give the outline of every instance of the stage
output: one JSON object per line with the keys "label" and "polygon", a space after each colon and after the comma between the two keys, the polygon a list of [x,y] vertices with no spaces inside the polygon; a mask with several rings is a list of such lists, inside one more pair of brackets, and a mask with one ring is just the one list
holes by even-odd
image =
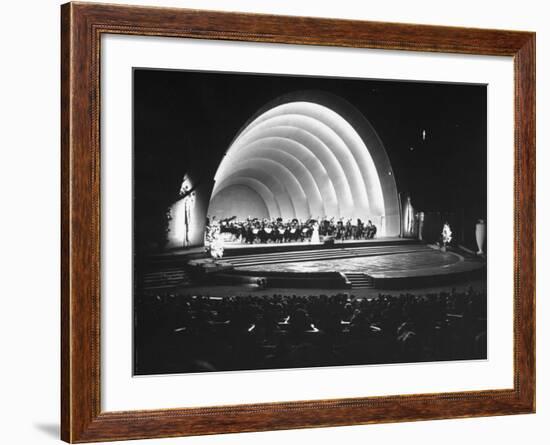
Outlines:
{"label": "stage", "polygon": [[[418,242],[417,240],[397,237],[379,237],[372,239],[350,240],[340,240],[336,241],[332,244],[326,243],[313,244],[308,242],[262,243],[249,244],[242,242],[224,242],[224,258],[247,253],[262,253],[288,251],[298,251],[312,249],[331,249],[341,247],[353,247],[414,244]],[[166,260],[177,257],[189,257],[195,255],[203,255],[205,250],[203,246],[195,246],[186,248],[172,248],[161,253],[150,255],[150,258],[158,260]]]}
{"label": "stage", "polygon": [[370,288],[377,289],[397,289],[438,286],[480,277],[485,267],[485,260],[458,250],[449,250],[445,252],[416,240],[395,238],[380,238],[382,239],[338,242],[332,245],[303,243],[273,244],[234,244],[226,247],[223,258],[218,260],[204,257],[187,259],[186,264],[198,280],[214,284],[238,284],[271,287],[350,289]]}

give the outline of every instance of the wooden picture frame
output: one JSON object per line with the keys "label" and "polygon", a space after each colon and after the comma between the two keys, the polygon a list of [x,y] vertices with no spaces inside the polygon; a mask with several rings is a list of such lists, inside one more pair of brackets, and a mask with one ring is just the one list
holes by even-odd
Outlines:
{"label": "wooden picture frame", "polygon": [[[86,442],[329,426],[528,413],[535,412],[535,33],[524,32],[264,15],[69,2],[61,7],[61,138],[62,158],[61,330],[62,334],[61,435],[66,442]],[[103,34],[119,34],[347,47],[507,56],[513,57],[515,74],[514,279],[514,389],[341,399],[128,412],[102,412],[100,401],[100,198],[100,39]]]}

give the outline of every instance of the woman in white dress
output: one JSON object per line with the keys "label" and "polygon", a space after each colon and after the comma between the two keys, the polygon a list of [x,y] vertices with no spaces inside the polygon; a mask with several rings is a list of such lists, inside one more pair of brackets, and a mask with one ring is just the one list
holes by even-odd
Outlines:
{"label": "woman in white dress", "polygon": [[313,229],[311,239],[311,243],[318,244],[320,243],[319,232],[319,225],[317,221],[316,220],[313,224]]}

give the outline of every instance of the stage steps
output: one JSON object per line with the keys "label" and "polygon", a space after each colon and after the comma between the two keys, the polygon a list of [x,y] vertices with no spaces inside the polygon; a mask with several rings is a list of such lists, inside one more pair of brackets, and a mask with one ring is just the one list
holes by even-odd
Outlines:
{"label": "stage steps", "polygon": [[374,289],[374,279],[368,275],[363,273],[345,273],[344,275],[351,285],[351,289]]}
{"label": "stage steps", "polygon": [[143,288],[147,290],[171,288],[180,285],[189,284],[191,281],[189,276],[186,271],[179,267],[175,268],[169,268],[161,270],[148,272],[144,274],[143,281]]}

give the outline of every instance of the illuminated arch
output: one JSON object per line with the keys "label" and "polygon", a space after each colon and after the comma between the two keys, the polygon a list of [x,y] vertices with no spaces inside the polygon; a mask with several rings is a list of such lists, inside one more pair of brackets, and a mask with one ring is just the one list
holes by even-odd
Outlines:
{"label": "illuminated arch", "polygon": [[[323,217],[372,219],[380,228],[380,235],[399,235],[399,211],[398,196],[392,169],[383,144],[370,124],[351,104],[340,102],[337,112],[321,100],[304,100],[303,93],[299,100],[277,104],[262,110],[244,127],[229,147],[216,172],[211,201],[223,190],[233,186],[246,185],[254,189],[264,201],[270,217],[297,218],[302,219]],[[353,116],[354,127],[343,115]],[[208,213],[215,212],[211,204]]]}

